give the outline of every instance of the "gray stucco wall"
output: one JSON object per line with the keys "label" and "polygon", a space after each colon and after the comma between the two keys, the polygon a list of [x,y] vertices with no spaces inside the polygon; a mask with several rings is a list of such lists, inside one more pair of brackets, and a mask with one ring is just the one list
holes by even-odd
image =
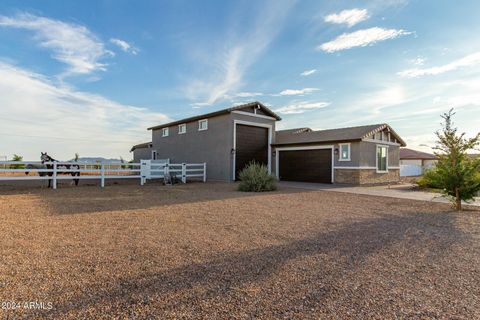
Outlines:
{"label": "gray stucco wall", "polygon": [[150,148],[136,148],[133,152],[133,161],[136,163],[140,162],[140,160],[144,160],[151,159],[151,153],[152,149]]}
{"label": "gray stucco wall", "polygon": [[186,124],[187,129],[185,134],[178,134],[178,126],[169,127],[169,136],[162,138],[162,130],[153,130],[152,135],[152,149],[157,151],[157,157],[161,159],[169,158],[171,163],[207,163],[207,177],[211,180],[229,180],[229,168],[231,144],[230,121],[229,114],[208,118],[208,129],[203,131],[198,131],[198,121],[191,122]]}
{"label": "gray stucco wall", "polygon": [[383,145],[388,146],[388,167],[399,167],[399,157],[400,147],[396,145],[385,144],[380,141],[376,142],[369,142],[363,141],[359,143],[361,151],[360,158],[360,166],[365,167],[376,167],[376,151],[377,145]]}
{"label": "gray stucco wall", "polygon": [[208,118],[208,129],[203,131],[198,131],[198,121],[191,122],[187,123],[187,132],[184,134],[178,134],[178,126],[169,127],[169,137],[162,137],[162,130],[153,130],[152,135],[152,149],[157,151],[157,158],[163,159],[168,157],[171,163],[198,163],[207,162],[207,179],[214,180],[231,181],[233,178],[233,157],[232,153],[233,145],[233,132],[235,120],[245,121],[272,125],[272,137],[275,131],[274,120],[267,119],[239,114],[231,113],[210,118]]}

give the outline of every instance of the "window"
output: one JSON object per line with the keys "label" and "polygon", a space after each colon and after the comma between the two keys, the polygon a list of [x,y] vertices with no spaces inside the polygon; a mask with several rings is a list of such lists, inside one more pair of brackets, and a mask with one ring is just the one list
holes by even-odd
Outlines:
{"label": "window", "polygon": [[178,134],[182,134],[186,133],[186,124],[180,124],[178,127]]}
{"label": "window", "polygon": [[198,130],[200,131],[207,130],[208,128],[208,119],[202,119],[204,120],[199,120],[198,123]]}
{"label": "window", "polygon": [[169,128],[167,127],[168,128],[163,128],[162,131],[162,137],[166,137],[169,136]]}
{"label": "window", "polygon": [[387,172],[388,170],[388,147],[384,146],[377,146],[377,172]]}
{"label": "window", "polygon": [[340,152],[339,157],[339,161],[350,161],[350,143],[346,143],[342,144],[339,144],[339,148]]}

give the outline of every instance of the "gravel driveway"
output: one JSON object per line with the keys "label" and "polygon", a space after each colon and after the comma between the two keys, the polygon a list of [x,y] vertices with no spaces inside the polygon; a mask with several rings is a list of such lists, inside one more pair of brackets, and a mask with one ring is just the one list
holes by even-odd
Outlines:
{"label": "gravel driveway", "polygon": [[[257,194],[235,192],[235,185],[218,183],[192,184],[173,187],[122,185],[100,189],[96,187],[63,188],[56,191],[41,189],[0,190],[0,303],[0,318],[39,317],[63,319],[96,318],[197,318],[220,319],[230,318],[393,319],[476,319],[480,318],[480,211],[453,212],[447,204],[323,191],[282,188],[276,192]],[[33,307],[25,307],[24,302],[37,302]],[[21,306],[12,310],[12,301]]]}

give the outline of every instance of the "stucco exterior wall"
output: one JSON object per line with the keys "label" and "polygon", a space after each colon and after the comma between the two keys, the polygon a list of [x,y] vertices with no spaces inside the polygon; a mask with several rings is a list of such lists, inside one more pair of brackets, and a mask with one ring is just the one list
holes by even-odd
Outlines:
{"label": "stucco exterior wall", "polygon": [[178,126],[173,126],[169,127],[169,135],[166,137],[162,137],[162,130],[153,130],[152,135],[152,149],[157,151],[157,158],[161,159],[165,159],[169,158],[171,163],[200,163],[207,162],[207,178],[211,180],[229,180],[229,169],[231,142],[230,115],[226,114],[208,119],[208,130],[198,131],[198,121],[191,122],[186,124],[186,133],[182,134],[178,134]]}
{"label": "stucco exterior wall", "polygon": [[146,160],[151,159],[152,152],[152,148],[136,148],[133,152],[133,160],[135,163],[139,163],[142,160]]}
{"label": "stucco exterior wall", "polygon": [[157,158],[162,159],[169,158],[171,163],[180,163],[184,162],[191,163],[207,163],[207,180],[233,181],[233,157],[234,121],[236,120],[272,125],[272,139],[274,139],[275,131],[275,122],[276,121],[242,114],[231,113],[208,118],[208,130],[198,131],[198,121],[186,123],[187,129],[185,134],[178,134],[178,125],[169,127],[169,136],[162,138],[162,129],[152,131],[152,150],[157,150]]}
{"label": "stucco exterior wall", "polygon": [[399,160],[400,154],[400,145],[384,144],[380,141],[376,142],[359,141],[360,147],[360,160],[359,167],[376,167],[376,158],[377,154],[376,151],[378,145],[383,145],[388,147],[388,167],[398,167],[400,159]]}

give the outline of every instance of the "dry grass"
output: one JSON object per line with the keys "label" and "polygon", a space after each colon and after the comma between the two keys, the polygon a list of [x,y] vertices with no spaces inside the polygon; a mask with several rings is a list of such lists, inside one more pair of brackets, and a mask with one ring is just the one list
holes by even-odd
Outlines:
{"label": "dry grass", "polygon": [[103,190],[97,187],[62,188],[56,191],[34,188],[0,188],[0,212],[2,220],[0,227],[0,301],[33,301],[54,303],[51,310],[0,310],[2,317],[89,318],[332,318],[336,319],[449,318],[471,319],[480,317],[480,211],[453,213],[448,205],[329,192],[280,189],[271,193],[253,194],[236,192],[234,184],[182,184],[175,187],[122,185],[108,187]]}

